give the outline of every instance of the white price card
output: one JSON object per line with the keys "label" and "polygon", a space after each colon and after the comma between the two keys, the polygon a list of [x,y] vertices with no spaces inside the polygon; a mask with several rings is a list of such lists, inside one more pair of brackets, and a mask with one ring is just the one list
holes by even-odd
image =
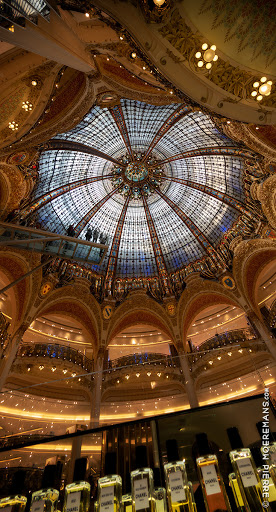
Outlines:
{"label": "white price card", "polygon": [[45,500],[37,500],[39,501],[34,501],[31,507],[31,512],[43,512],[44,510]]}
{"label": "white price card", "polygon": [[203,479],[205,484],[206,494],[208,495],[217,494],[221,492],[221,491],[217,475],[216,469],[214,464],[210,464],[205,466],[200,466],[201,472],[202,470]]}
{"label": "white price card", "polygon": [[100,512],[114,512],[114,486],[109,486],[101,488],[100,505]]}
{"label": "white price card", "polygon": [[66,507],[66,512],[79,512],[81,497],[81,491],[76,491],[78,492],[73,492],[69,494],[68,494],[67,498]]}
{"label": "white price card", "polygon": [[242,481],[244,487],[249,487],[253,486],[258,485],[258,482],[254,472],[250,458],[246,457],[244,458],[238,459],[237,458],[236,463],[238,467]]}
{"label": "white price card", "polygon": [[168,476],[170,488],[171,495],[171,499],[173,503],[175,502],[186,501],[186,495],[184,487],[183,478],[183,476],[181,471],[175,471],[177,472],[170,473]]}
{"label": "white price card", "polygon": [[134,489],[135,509],[137,510],[149,508],[149,495],[148,482],[146,478],[143,478],[138,480],[134,480]]}

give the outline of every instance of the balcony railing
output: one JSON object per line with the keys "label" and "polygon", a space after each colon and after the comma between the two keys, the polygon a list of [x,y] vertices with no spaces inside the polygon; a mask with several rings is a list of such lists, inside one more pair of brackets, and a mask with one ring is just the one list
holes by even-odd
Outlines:
{"label": "balcony railing", "polygon": [[93,372],[93,361],[89,359],[82,353],[70,347],[65,346],[60,344],[53,344],[23,343],[19,348],[17,355],[17,357],[23,357],[27,358],[36,357],[43,357],[51,359],[58,359],[65,360],[74,364],[79,365],[83,369],[88,372]]}
{"label": "balcony railing", "polygon": [[164,367],[178,367],[179,363],[178,358],[173,358],[169,355],[162,354],[158,353],[142,353],[140,354],[134,354],[121,357],[117,359],[106,361],[104,368],[105,370],[112,369],[117,369],[122,367],[142,365],[148,364],[161,365]]}
{"label": "balcony railing", "polygon": [[242,343],[256,338],[255,334],[252,330],[248,328],[240,329],[233,330],[218,334],[210,338],[205,341],[195,349],[194,348],[193,353],[201,352],[206,350],[210,350],[237,343]]}

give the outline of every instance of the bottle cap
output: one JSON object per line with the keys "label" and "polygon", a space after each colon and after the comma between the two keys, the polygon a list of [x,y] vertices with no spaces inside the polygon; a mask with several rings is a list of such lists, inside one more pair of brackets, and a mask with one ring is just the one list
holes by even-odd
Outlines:
{"label": "bottle cap", "polygon": [[227,428],[227,433],[231,447],[232,450],[239,449],[244,447],[244,445],[240,436],[239,431],[237,427],[229,427],[231,428]]}
{"label": "bottle cap", "polygon": [[86,457],[82,457],[75,460],[74,473],[73,478],[73,482],[84,480],[85,480],[87,464],[87,459]]}
{"label": "bottle cap", "polygon": [[139,445],[135,447],[135,452],[136,468],[143,468],[148,467],[147,456],[147,447],[144,445]]}
{"label": "bottle cap", "polygon": [[153,471],[154,475],[154,483],[155,487],[160,487],[162,486],[161,481],[160,468],[158,467],[154,467]]}
{"label": "bottle cap", "polygon": [[104,472],[105,470],[105,475],[108,475],[117,474],[117,457],[116,452],[107,452],[105,455],[105,467]]}
{"label": "bottle cap", "polygon": [[196,434],[196,440],[199,456],[209,455],[211,452],[209,445],[208,438],[206,433],[198,433],[200,434]]}
{"label": "bottle cap", "polygon": [[168,439],[166,442],[166,447],[168,462],[180,461],[179,460],[179,456],[177,440],[175,439]]}
{"label": "bottle cap", "polygon": [[26,472],[23,470],[19,470],[15,472],[12,479],[11,489],[10,494],[13,495],[21,495],[22,491],[23,491],[24,487]]}
{"label": "bottle cap", "polygon": [[46,465],[44,469],[42,480],[41,488],[44,489],[53,488],[55,484],[56,477],[57,467],[56,465]]}

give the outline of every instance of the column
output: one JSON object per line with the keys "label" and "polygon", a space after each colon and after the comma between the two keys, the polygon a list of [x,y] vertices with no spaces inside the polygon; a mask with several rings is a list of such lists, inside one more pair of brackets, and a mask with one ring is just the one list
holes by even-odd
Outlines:
{"label": "column", "polygon": [[267,328],[254,311],[250,311],[246,313],[249,322],[258,337],[260,337],[265,343],[269,351],[273,356],[276,361],[276,348],[275,339],[272,335],[270,330]]}
{"label": "column", "polygon": [[91,409],[90,418],[90,428],[95,428],[99,426],[100,413],[101,401],[102,383],[103,373],[103,368],[105,349],[101,348],[98,352],[96,360],[94,366],[94,375],[93,373],[94,381]]}
{"label": "column", "polygon": [[10,371],[12,365],[16,357],[17,351],[23,335],[29,326],[29,323],[24,323],[18,328],[16,332],[13,336],[1,361],[0,366],[0,392],[4,386],[6,380]]}
{"label": "column", "polygon": [[183,349],[179,350],[179,359],[185,381],[185,385],[189,403],[191,408],[194,408],[199,406],[199,404],[196,392],[194,383],[193,378],[190,371],[186,353],[185,353]]}
{"label": "column", "polygon": [[72,443],[70,459],[69,468],[68,472],[67,483],[71,483],[73,482],[74,468],[75,464],[75,460],[81,457],[81,451],[83,436],[77,436],[79,437],[72,438]]}

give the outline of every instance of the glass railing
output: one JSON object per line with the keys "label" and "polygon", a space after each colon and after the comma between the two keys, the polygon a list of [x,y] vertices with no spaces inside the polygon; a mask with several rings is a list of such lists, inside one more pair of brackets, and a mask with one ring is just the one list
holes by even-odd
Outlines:
{"label": "glass railing", "polygon": [[129,355],[123,356],[119,358],[107,361],[105,364],[105,369],[118,369],[122,367],[148,364],[161,365],[165,367],[176,367],[179,363],[178,357],[174,359],[171,355],[167,355],[162,353],[136,353]]}
{"label": "glass railing", "polygon": [[236,329],[217,334],[203,342],[195,348],[193,350],[194,353],[201,351],[208,350],[237,343],[242,343],[256,338],[255,332],[249,328],[242,329]]}
{"label": "glass railing", "polygon": [[50,256],[56,256],[62,259],[80,261],[78,262],[93,264],[100,264],[109,246],[101,244],[85,241],[81,239],[66,236],[28,227],[25,227],[14,224],[0,222],[0,239],[1,245],[11,246],[31,250]]}

